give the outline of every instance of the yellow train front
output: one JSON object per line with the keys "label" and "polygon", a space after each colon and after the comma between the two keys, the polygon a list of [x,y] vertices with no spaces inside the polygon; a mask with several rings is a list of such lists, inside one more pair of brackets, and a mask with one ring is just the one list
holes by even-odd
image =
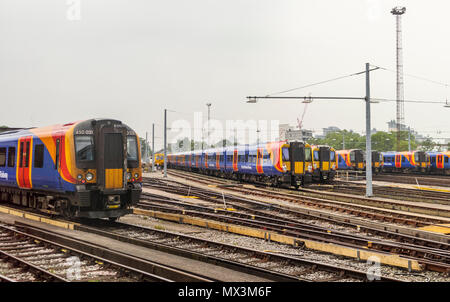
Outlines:
{"label": "yellow train front", "polygon": [[311,145],[311,152],[312,176],[313,182],[319,183],[324,182],[328,182],[334,179],[336,172],[337,165],[336,162],[336,154],[334,148],[324,145]]}
{"label": "yellow train front", "polygon": [[164,166],[164,153],[157,153],[155,154],[154,155],[154,166],[158,169],[159,169]]}

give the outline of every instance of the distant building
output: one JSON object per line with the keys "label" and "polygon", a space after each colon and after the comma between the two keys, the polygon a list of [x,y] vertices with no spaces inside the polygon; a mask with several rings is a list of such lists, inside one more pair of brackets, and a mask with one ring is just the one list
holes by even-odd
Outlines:
{"label": "distant building", "polygon": [[281,140],[298,141],[305,141],[310,139],[313,137],[312,130],[302,129],[296,129],[288,124],[280,124],[279,127],[279,139]]}
{"label": "distant building", "polygon": [[[388,126],[388,132],[397,132],[397,124],[395,120],[390,120],[392,121],[387,122]],[[400,124],[400,131],[407,131],[408,129],[408,127],[406,125],[402,124]]]}
{"label": "distant building", "polygon": [[342,130],[341,129],[337,127],[333,126],[329,126],[331,127],[323,128],[323,136],[325,137],[330,133],[338,132]]}

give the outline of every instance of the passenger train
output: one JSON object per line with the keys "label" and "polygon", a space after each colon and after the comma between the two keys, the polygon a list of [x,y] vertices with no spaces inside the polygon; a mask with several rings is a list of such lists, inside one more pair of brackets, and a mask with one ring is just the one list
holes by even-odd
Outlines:
{"label": "passenger train", "polygon": [[313,146],[299,142],[279,141],[253,145],[244,145],[202,150],[184,152],[168,155],[168,167],[185,170],[232,179],[266,184],[276,186],[293,186],[297,188],[314,180],[330,180],[334,178],[335,172],[331,167],[335,167],[335,163],[330,161],[330,148],[326,146]]}
{"label": "passenger train", "polygon": [[113,220],[132,211],[130,207],[139,201],[142,185],[142,173],[139,137],[132,129],[118,120],[106,119],[92,119],[40,128],[33,128],[4,132],[0,134],[0,197],[3,201],[60,214],[70,217],[106,218]]}

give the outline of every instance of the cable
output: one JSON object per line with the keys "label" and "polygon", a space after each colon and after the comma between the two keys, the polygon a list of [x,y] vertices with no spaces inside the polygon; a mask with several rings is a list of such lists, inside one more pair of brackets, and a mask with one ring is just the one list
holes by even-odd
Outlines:
{"label": "cable", "polygon": [[[338,77],[327,80],[314,83],[303,86],[298,87],[282,91],[278,92],[270,93],[272,94],[268,94],[265,96],[271,96],[288,92],[314,86],[330,82],[358,75],[363,74],[367,71],[360,71],[362,72],[353,73],[351,74]],[[376,67],[374,70],[378,69],[380,67]]]}
{"label": "cable", "polygon": [[[441,104],[446,105],[447,103],[443,101],[437,101],[419,100],[403,100],[404,102],[411,103],[416,103],[433,104]],[[398,100],[394,99],[376,98],[372,98],[370,99],[374,101],[387,102],[395,102]]]}
{"label": "cable", "polygon": [[[425,77],[418,76],[410,74],[404,73],[403,75],[418,79],[432,83],[439,85],[444,86],[448,88],[449,84],[433,80],[425,78]],[[377,67],[380,69],[396,73],[397,71],[387,68],[374,65],[370,64],[372,65],[370,66]]]}

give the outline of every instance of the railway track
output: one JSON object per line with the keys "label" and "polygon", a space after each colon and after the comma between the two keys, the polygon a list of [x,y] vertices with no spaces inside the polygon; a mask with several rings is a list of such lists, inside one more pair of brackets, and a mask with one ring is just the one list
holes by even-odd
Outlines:
{"label": "railway track", "polygon": [[[249,207],[249,203],[255,207],[255,203],[235,196],[227,196],[227,205],[242,211],[234,211],[218,210],[214,208],[186,203],[157,196],[144,194],[143,198],[148,198],[151,202],[140,202],[139,207],[156,211],[180,214],[197,217],[256,228],[262,228],[293,237],[341,245],[356,248],[363,246],[369,249],[409,256],[419,260],[421,264],[429,269],[444,272],[450,272],[450,245],[445,243],[417,238],[412,236],[402,235],[391,232],[369,229],[364,230],[370,234],[365,236],[352,234],[348,232],[336,230],[330,230],[330,228],[298,222],[298,217],[293,216],[289,217],[282,214],[274,214],[273,210],[268,212]],[[220,205],[223,201],[219,200],[220,194],[196,188],[190,188],[190,194],[200,198]],[[176,194],[185,195],[188,189],[185,185],[173,186],[156,185],[157,189]],[[397,242],[380,239],[374,239],[373,233],[390,238],[395,238]],[[257,207],[266,206],[256,202]],[[357,225],[350,226],[355,230]],[[241,205],[246,202],[246,206]]]}
{"label": "railway track", "polygon": [[373,180],[392,182],[418,185],[439,186],[446,187],[450,187],[450,177],[447,175],[422,175],[418,174],[416,175],[410,174],[412,175],[407,175],[399,173],[388,173],[384,172],[377,175],[373,175]]}
{"label": "railway track", "polygon": [[[297,191],[291,191],[287,192],[282,189],[270,188],[266,187],[262,188],[256,187],[251,188],[245,187],[235,182],[226,181],[218,178],[200,176],[177,171],[168,171],[171,175],[202,184],[210,186],[214,185],[221,189],[242,194],[285,201],[320,209],[324,209],[379,221],[384,222],[395,223],[409,226],[418,227],[442,223],[448,223],[447,218],[438,218],[441,213],[439,209],[431,208],[433,205],[428,206],[411,202],[404,202],[370,198],[370,199],[360,196],[335,193],[318,190],[304,189]],[[450,211],[446,210],[441,212],[449,217]],[[144,183],[149,180],[144,178]],[[429,214],[427,215],[416,215],[418,214]],[[435,216],[430,214],[438,214]]]}
{"label": "railway track", "polygon": [[[413,189],[398,187],[391,187],[374,185],[373,190],[374,196],[407,201],[425,202],[433,204],[439,204],[450,205],[450,193],[448,192],[434,191],[429,189],[427,190]],[[338,181],[336,181],[332,184],[323,186],[315,186],[313,190],[318,190],[330,192],[334,192],[348,194],[354,194],[364,196],[366,192],[365,185]]]}
{"label": "railway track", "polygon": [[[274,252],[261,251],[199,238],[192,236],[123,223],[102,221],[100,226],[97,221],[94,226],[79,226],[78,228],[85,232],[90,232],[118,240],[191,258],[212,263],[244,272],[257,275],[277,281],[303,281],[307,282],[350,281],[370,281],[367,272],[304,259],[291,255],[285,255]],[[401,279],[381,275],[379,281],[401,281]]]}
{"label": "railway track", "polygon": [[70,281],[85,282],[118,282],[155,281],[159,282],[182,281],[213,281],[181,271],[155,264],[145,260],[136,258],[76,239],[22,223],[17,222],[15,226],[0,225],[0,273],[2,281],[17,281],[24,282],[55,281],[66,282]]}

